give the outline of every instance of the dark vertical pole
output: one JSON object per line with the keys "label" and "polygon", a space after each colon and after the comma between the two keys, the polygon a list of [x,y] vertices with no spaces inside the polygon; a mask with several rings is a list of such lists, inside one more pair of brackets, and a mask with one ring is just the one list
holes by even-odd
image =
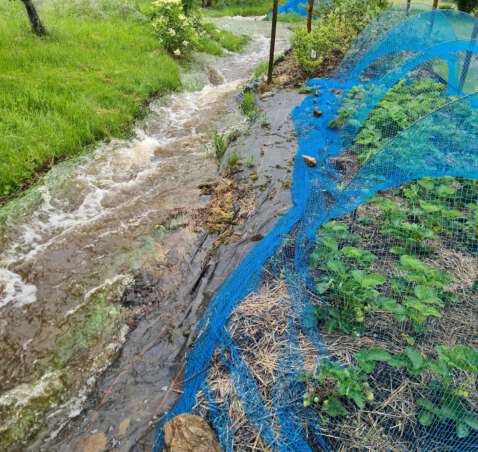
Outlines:
{"label": "dark vertical pole", "polygon": [[308,5],[307,24],[307,29],[308,33],[310,33],[312,29],[312,19],[314,3],[314,0],[308,0]]}
{"label": "dark vertical pole", "polygon": [[406,9],[406,16],[409,16],[411,7],[411,0],[407,0]]}
{"label": "dark vertical pole", "polygon": [[434,25],[435,19],[436,11],[438,7],[438,0],[433,0],[433,3],[432,8],[433,12],[431,21],[430,30],[430,34],[432,33]]}
{"label": "dark vertical pole", "polygon": [[[464,86],[465,85],[469,70],[472,57],[473,57],[473,52],[469,51],[466,54],[462,71],[459,84],[459,90],[462,91]],[[475,22],[470,41],[470,48],[473,48],[476,43],[478,35],[478,22]]]}
{"label": "dark vertical pole", "polygon": [[273,13],[272,17],[271,40],[270,47],[269,64],[267,82],[269,85],[272,81],[272,75],[274,63],[275,44],[276,36],[277,20],[278,0],[273,0]]}

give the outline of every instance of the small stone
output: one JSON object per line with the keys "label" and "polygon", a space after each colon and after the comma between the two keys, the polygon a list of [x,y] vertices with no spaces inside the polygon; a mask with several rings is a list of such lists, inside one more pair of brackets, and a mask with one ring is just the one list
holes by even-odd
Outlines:
{"label": "small stone", "polygon": [[304,155],[302,156],[304,161],[307,165],[307,166],[311,167],[315,167],[317,165],[317,161],[316,159],[312,157],[307,155]]}
{"label": "small stone", "polygon": [[205,420],[200,417],[189,414],[182,414],[172,419],[164,425],[164,450],[167,452],[221,452],[220,446],[214,432]]}
{"label": "small stone", "polygon": [[323,114],[323,112],[319,109],[316,107],[315,106],[313,113],[315,117],[321,117]]}
{"label": "small stone", "polygon": [[107,443],[107,439],[106,435],[102,432],[98,432],[86,437],[82,439],[81,444],[81,448],[82,452],[101,452],[106,450]]}
{"label": "small stone", "polygon": [[265,237],[261,234],[256,234],[252,236],[251,236],[250,240],[253,241],[259,241],[263,239]]}
{"label": "small stone", "polygon": [[127,418],[122,421],[121,422],[118,427],[118,434],[119,436],[123,436],[127,431],[129,428],[130,423],[130,419],[128,418]]}

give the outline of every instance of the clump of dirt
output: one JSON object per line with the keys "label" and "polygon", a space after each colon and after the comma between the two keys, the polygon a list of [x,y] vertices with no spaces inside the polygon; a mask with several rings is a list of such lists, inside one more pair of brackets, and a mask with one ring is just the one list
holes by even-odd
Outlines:
{"label": "clump of dirt", "polygon": [[308,78],[306,74],[298,62],[292,50],[288,50],[284,55],[284,57],[277,62],[273,70],[273,84],[284,87],[295,88],[301,86]]}
{"label": "clump of dirt", "polygon": [[325,60],[322,64],[319,69],[310,74],[310,78],[315,78],[326,77],[330,75],[340,64],[344,56],[344,54],[340,51],[336,50],[331,57]]}
{"label": "clump of dirt", "polygon": [[126,307],[132,307],[142,305],[148,305],[158,301],[160,294],[157,285],[158,280],[157,276],[149,272],[135,274],[133,284],[129,285],[124,292],[120,303]]}
{"label": "clump of dirt", "polygon": [[204,194],[211,196],[211,201],[201,212],[200,217],[210,233],[215,235],[216,238],[209,254],[211,256],[217,249],[220,245],[224,244],[227,239],[232,239],[234,235],[235,227],[244,224],[248,217],[255,211],[256,203],[256,193],[253,187],[246,185],[239,175],[242,164],[238,163],[234,168],[227,168],[224,175],[215,182],[204,186],[200,187]]}
{"label": "clump of dirt", "polygon": [[210,232],[222,233],[235,223],[234,222],[237,212],[237,204],[235,207],[235,184],[233,180],[225,178],[222,178],[212,186],[206,188],[212,195],[212,199],[210,203],[204,211],[205,215],[205,222]]}
{"label": "clump of dirt", "polygon": [[352,152],[348,150],[344,150],[339,156],[328,159],[328,161],[331,165],[337,169],[340,174],[340,180],[341,184],[348,184],[358,172],[361,166],[357,159],[356,155]]}
{"label": "clump of dirt", "polygon": [[[272,85],[287,88],[297,88],[304,84],[308,79],[313,78],[327,77],[329,75],[335,70],[340,63],[343,57],[343,54],[338,52],[333,55],[331,59],[325,60],[319,69],[312,73],[308,73],[300,66],[292,48],[284,53],[284,55],[276,61],[273,70],[273,76]],[[259,86],[259,92],[264,92],[269,90],[270,86],[264,83]]]}

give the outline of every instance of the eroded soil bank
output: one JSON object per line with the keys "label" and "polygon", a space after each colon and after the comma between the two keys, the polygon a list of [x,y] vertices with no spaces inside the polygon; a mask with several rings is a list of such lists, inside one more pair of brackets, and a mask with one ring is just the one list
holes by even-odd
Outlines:
{"label": "eroded soil bank", "polygon": [[[0,210],[0,354],[0,411],[3,421],[0,430],[0,448],[16,450],[85,450],[149,448],[147,430],[178,395],[171,382],[178,381],[184,352],[191,340],[190,334],[205,303],[253,243],[261,238],[288,205],[290,164],[296,148],[289,116],[292,107],[301,101],[297,94],[285,91],[259,101],[264,113],[248,132],[231,145],[223,161],[237,152],[241,164],[230,167],[224,163],[220,171],[210,155],[211,132],[249,128],[238,111],[236,99],[256,64],[267,57],[269,23],[244,19],[221,20],[221,25],[251,36],[251,43],[242,55],[231,54],[218,59],[203,57],[200,70],[184,77],[191,90],[155,101],[146,119],[139,124],[132,140],[106,143],[89,156],[59,165],[46,176],[44,183]],[[287,48],[287,30],[280,29],[279,50]],[[196,85],[206,82],[204,88],[193,90]]]}

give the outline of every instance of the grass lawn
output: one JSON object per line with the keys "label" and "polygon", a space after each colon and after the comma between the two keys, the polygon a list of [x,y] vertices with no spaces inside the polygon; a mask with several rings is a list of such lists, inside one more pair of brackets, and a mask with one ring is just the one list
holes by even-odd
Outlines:
{"label": "grass lawn", "polygon": [[180,85],[179,66],[172,58],[162,52],[148,25],[132,18],[82,18],[57,15],[52,11],[42,15],[50,36],[41,40],[31,33],[21,2],[4,2],[0,8],[0,196],[13,192],[33,176],[56,160],[80,153],[86,145],[108,137],[125,135],[144,103],[151,95],[177,89]]}
{"label": "grass lawn", "polygon": [[233,0],[226,3],[222,2],[210,8],[203,8],[203,14],[213,17],[234,16],[261,16],[269,13],[272,9],[272,0]]}
{"label": "grass lawn", "polygon": [[[271,12],[273,8],[273,0],[214,0],[214,6],[202,9],[204,15],[212,17],[237,16],[262,16]],[[283,14],[279,16],[279,20],[290,22],[305,21],[305,18],[294,14]],[[279,6],[285,3],[288,0],[279,0]],[[308,0],[303,0],[305,4]]]}
{"label": "grass lawn", "polygon": [[[49,34],[46,38],[40,39],[32,34],[23,6],[19,1],[0,3],[0,200],[18,191],[56,161],[79,154],[89,145],[103,139],[127,135],[135,119],[141,114],[143,106],[150,97],[180,88],[180,65],[161,49],[148,21],[132,7],[130,0],[97,0],[94,8],[91,2],[55,0],[48,0],[40,12]],[[225,49],[238,51],[248,39],[218,30],[211,26],[207,28],[208,36],[201,39],[200,49],[219,56]]]}

